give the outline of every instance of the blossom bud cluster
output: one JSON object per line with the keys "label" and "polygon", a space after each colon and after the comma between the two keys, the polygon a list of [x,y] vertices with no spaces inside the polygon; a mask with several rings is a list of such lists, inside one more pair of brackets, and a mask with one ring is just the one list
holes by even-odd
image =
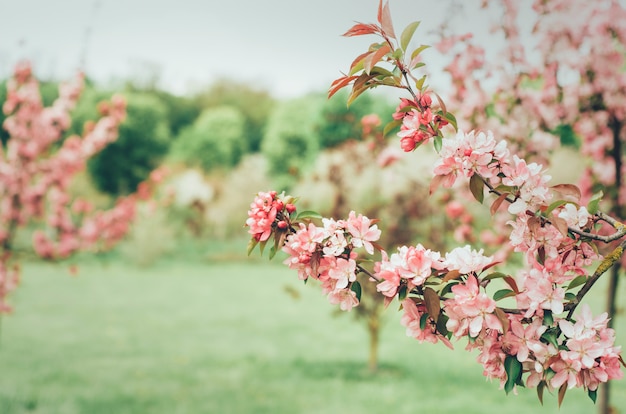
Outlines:
{"label": "blossom bud cluster", "polygon": [[249,228],[249,232],[257,242],[266,242],[270,237],[274,229],[278,228],[285,231],[289,226],[289,221],[288,216],[296,210],[295,205],[280,198],[276,191],[270,191],[268,192],[259,192],[250,207],[246,224]]}
{"label": "blossom bud cluster", "polygon": [[400,131],[398,135],[401,139],[401,147],[406,152],[412,151],[422,143],[437,135],[439,130],[444,126],[448,124],[447,120],[441,116],[433,113],[432,106],[432,98],[426,93],[416,100],[402,99],[393,116],[395,120],[402,121]]}

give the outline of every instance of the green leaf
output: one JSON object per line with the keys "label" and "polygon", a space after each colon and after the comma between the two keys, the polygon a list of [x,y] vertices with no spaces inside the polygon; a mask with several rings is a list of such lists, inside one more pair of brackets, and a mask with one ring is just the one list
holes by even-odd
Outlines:
{"label": "green leaf", "polygon": [[362,290],[360,283],[357,281],[353,281],[350,287],[350,289],[354,292],[355,292],[357,299],[360,303],[361,298]]}
{"label": "green leaf", "polygon": [[509,297],[515,296],[516,294],[513,290],[507,289],[502,289],[495,292],[493,298],[496,302],[504,298]]}
{"label": "green leaf", "polygon": [[411,23],[403,30],[403,31],[401,35],[400,43],[402,50],[406,51],[407,48],[414,34],[414,33],[419,26],[421,22],[420,21],[416,21]]}
{"label": "green leaf", "polygon": [[426,79],[426,75],[424,75],[414,83],[416,84],[415,85],[416,89],[421,91],[423,87],[424,83]]}
{"label": "green leaf", "polygon": [[313,218],[316,219],[320,219],[324,218],[318,213],[314,211],[308,210],[306,210],[301,212],[296,216],[296,220],[309,219]]}
{"label": "green leaf", "polygon": [[437,153],[438,153],[441,151],[442,147],[442,138],[439,136],[435,136],[433,141],[434,147]]}
{"label": "green leaf", "polygon": [[557,341],[557,337],[556,333],[554,329],[549,329],[539,338],[545,343],[546,343],[553,345],[557,350],[559,346]]}
{"label": "green leaf", "polygon": [[452,287],[458,284],[458,281],[455,280],[445,285],[441,291],[440,294],[442,296],[446,295],[446,294],[451,292]]}
{"label": "green leaf", "polygon": [[602,191],[600,191],[592,196],[587,206],[587,209],[589,213],[593,215],[597,213],[599,209],[599,205],[600,201],[604,195]]}
{"label": "green leaf", "polygon": [[371,69],[370,74],[375,75],[378,77],[395,77],[395,75],[390,71],[386,69],[379,66],[373,66]]}
{"label": "green leaf", "polygon": [[427,322],[429,318],[429,314],[425,313],[421,315],[420,320],[420,328],[422,331],[425,330]]}
{"label": "green leaf", "polygon": [[567,288],[567,290],[569,290],[584,284],[587,280],[588,279],[587,276],[581,275],[571,281]]}
{"label": "green leaf", "polygon": [[562,124],[553,129],[552,133],[559,136],[561,145],[566,146],[572,147],[576,149],[580,149],[580,139],[575,133],[571,125],[567,124]]}
{"label": "green leaf", "polygon": [[576,296],[575,294],[571,292],[566,292],[568,293],[565,293],[564,297],[567,301],[571,302],[576,300]]}
{"label": "green leaf", "polygon": [[504,389],[507,394],[512,391],[515,385],[521,383],[522,371],[522,365],[515,356],[507,355],[504,362],[504,367],[507,374],[507,380],[504,386]]}
{"label": "green leaf", "polygon": [[247,249],[247,254],[249,257],[251,253],[257,245],[259,241],[254,238],[251,238],[248,244]]}
{"label": "green leaf", "polygon": [[413,61],[421,52],[430,47],[429,45],[421,45],[421,46],[417,48],[412,52],[411,57],[411,61]]}
{"label": "green leaf", "polygon": [[544,316],[543,320],[544,322],[543,324],[547,326],[551,326],[554,325],[553,314],[552,316],[552,312],[553,311],[545,309],[547,310],[544,310]]}
{"label": "green leaf", "polygon": [[471,193],[478,202],[482,203],[484,199],[484,183],[481,177],[477,174],[473,174],[470,180],[469,185]]}
{"label": "green leaf", "polygon": [[386,124],[383,131],[383,136],[387,136],[391,131],[395,129],[402,124],[402,120],[395,120]]}
{"label": "green leaf", "polygon": [[263,241],[259,243],[260,249],[260,253],[262,257],[266,244],[267,246],[267,240]]}
{"label": "green leaf", "polygon": [[450,112],[446,112],[444,115],[444,118],[454,127],[455,131],[458,130],[456,117]]}
{"label": "green leaf", "polygon": [[596,403],[597,395],[597,389],[595,390],[588,390],[588,394],[589,398],[593,401],[594,405]]}
{"label": "green leaf", "polygon": [[446,325],[446,324],[449,319],[446,314],[440,314],[437,320],[436,325],[437,331],[443,335],[444,336],[448,335],[448,331]]}
{"label": "green leaf", "polygon": [[275,245],[270,248],[269,257],[270,261],[276,254],[278,249],[277,249]]}
{"label": "green leaf", "polygon": [[408,291],[407,290],[407,285],[404,284],[399,287],[398,293],[398,297],[399,301],[404,301],[402,300],[406,299]]}
{"label": "green leaf", "polygon": [[487,275],[483,278],[481,279],[486,281],[488,280],[491,280],[499,278],[503,278],[507,276],[505,273],[499,272],[493,272]]}
{"label": "green leaf", "polygon": [[566,200],[557,200],[549,205],[545,212],[544,212],[547,217],[553,210],[554,210],[559,207],[568,203],[570,203]]}
{"label": "green leaf", "polygon": [[537,386],[537,392],[538,398],[541,404],[542,406],[543,404],[543,392],[545,388],[546,384],[545,381],[541,381]]}

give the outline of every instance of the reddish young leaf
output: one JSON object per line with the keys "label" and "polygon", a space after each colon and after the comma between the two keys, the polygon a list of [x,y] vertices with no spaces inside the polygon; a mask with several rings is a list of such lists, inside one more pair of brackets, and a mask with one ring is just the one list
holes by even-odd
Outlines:
{"label": "reddish young leaf", "polygon": [[391,49],[388,44],[384,43],[379,49],[365,57],[363,65],[366,73],[369,74],[374,66],[388,53],[392,50]]}
{"label": "reddish young leaf", "polygon": [[374,76],[363,73],[355,82],[352,89],[347,101],[347,105],[350,106],[361,94],[373,86],[368,82],[374,78]]}
{"label": "reddish young leaf", "polygon": [[528,227],[531,234],[533,235],[537,234],[537,231],[540,230],[541,226],[541,221],[542,220],[537,217],[533,216],[528,219],[527,224]]}
{"label": "reddish young leaf", "polygon": [[341,89],[349,84],[358,78],[358,76],[344,76],[340,78],[339,78],[332,82],[331,86],[328,93],[328,98],[330,98],[337,92]]}
{"label": "reddish young leaf", "polygon": [[581,191],[576,185],[570,184],[559,184],[551,187],[551,189],[561,194],[565,197],[575,202],[579,202],[582,196]]}
{"label": "reddish young leaf", "polygon": [[[355,73],[363,68],[363,62],[366,57],[372,53],[374,52],[372,51],[368,51],[363,53],[356,57],[350,66],[350,75],[352,75]],[[360,69],[359,68],[360,65]]]}
{"label": "reddish young leaf", "polygon": [[515,280],[512,276],[506,276],[503,279],[512,289],[517,295],[520,292]]}
{"label": "reddish young leaf", "polygon": [[431,287],[427,287],[423,289],[424,295],[424,299],[425,305],[429,314],[433,319],[436,322],[438,319],[440,311],[440,301],[439,296]]}
{"label": "reddish young leaf", "polygon": [[498,210],[508,195],[508,193],[502,193],[492,204],[490,210],[491,215],[493,216]]}
{"label": "reddish young leaf", "polygon": [[568,227],[567,222],[563,219],[553,214],[551,218],[550,217],[551,222],[559,231],[564,237],[568,237]]}
{"label": "reddish young leaf", "polygon": [[346,32],[342,36],[349,37],[358,36],[372,34],[379,33],[381,30],[379,26],[372,24],[368,24],[358,23],[353,26]]}
{"label": "reddish young leaf", "polygon": [[383,32],[388,36],[395,39],[396,38],[395,33],[393,27],[391,16],[388,1],[383,6],[383,2],[384,1],[380,0],[379,4],[378,17],[378,22],[381,24]]}
{"label": "reddish young leaf", "polygon": [[506,314],[501,308],[497,307],[496,307],[494,312],[496,316],[500,322],[503,328],[503,333],[506,333],[509,329],[510,322]]}
{"label": "reddish young leaf", "polygon": [[471,193],[478,202],[482,203],[484,199],[484,182],[478,174],[473,174],[470,180],[469,185]]}
{"label": "reddish young leaf", "polygon": [[461,273],[457,270],[452,270],[446,274],[442,280],[443,283],[448,282],[448,281],[458,279],[461,275]]}
{"label": "reddish young leaf", "polygon": [[560,386],[558,393],[558,405],[560,409],[560,407],[563,401],[565,394],[567,390],[567,383],[564,384]]}
{"label": "reddish young leaf", "polygon": [[436,97],[441,108],[443,112],[444,117],[447,112],[447,109],[443,100],[437,93],[433,92]]}
{"label": "reddish young leaf", "polygon": [[494,261],[484,267],[481,271],[482,272],[483,272],[503,262],[501,261]]}
{"label": "reddish young leaf", "polygon": [[440,186],[440,184],[444,181],[445,177],[441,175],[437,175],[432,178],[429,188],[429,194],[432,195],[436,189]]}

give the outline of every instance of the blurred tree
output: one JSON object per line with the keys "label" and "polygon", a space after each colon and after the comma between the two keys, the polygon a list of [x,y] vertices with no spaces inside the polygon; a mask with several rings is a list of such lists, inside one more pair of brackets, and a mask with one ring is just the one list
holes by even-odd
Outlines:
{"label": "blurred tree", "polygon": [[315,128],[320,140],[320,147],[325,148],[334,147],[350,139],[360,139],[362,132],[360,121],[365,115],[372,114],[377,114],[382,119],[383,125],[391,121],[391,115],[394,111],[394,106],[386,100],[382,99],[375,99],[370,95],[362,95],[349,106],[345,105],[349,95],[347,91],[341,91],[326,101],[321,110],[319,120]]}
{"label": "blurred tree", "polygon": [[198,100],[189,96],[179,96],[158,88],[156,80],[150,82],[135,80],[129,80],[126,84],[124,93],[138,93],[152,96],[159,100],[165,108],[165,116],[169,131],[170,136],[174,138],[177,137],[181,130],[185,127],[192,124],[202,111],[202,107]]}
{"label": "blurred tree", "polygon": [[[22,228],[32,229],[32,245],[36,253],[44,259],[64,259],[80,251],[109,249],[125,235],[135,217],[137,201],[151,196],[151,184],[142,182],[141,192],[119,198],[113,207],[105,210],[97,209],[85,198],[74,198],[70,191],[73,178],[84,170],[88,160],[117,139],[120,124],[126,115],[126,102],[121,96],[114,96],[110,101],[99,103],[98,114],[84,127],[84,134],[66,135],[72,123],[70,112],[75,105],[84,87],[83,75],[79,75],[73,81],[61,83],[56,94],[50,93],[50,87],[44,88],[49,97],[56,96],[50,106],[45,106],[39,84],[28,62],[17,64],[13,76],[6,84],[7,92],[3,98],[2,110],[6,117],[2,125],[8,134],[6,148],[0,152],[0,269],[0,313],[11,312],[11,307],[5,301],[7,294],[18,285],[20,277],[20,258],[13,255],[18,231]],[[151,174],[152,178],[159,180],[158,174]]]}
{"label": "blurred tree", "polygon": [[[150,172],[157,167],[168,150],[170,142],[170,136],[166,118],[166,108],[157,98],[145,93],[127,93],[127,116],[125,120],[120,126],[118,139],[89,161],[88,166],[88,171],[98,189],[113,195],[127,194],[134,191],[139,183],[147,178]],[[73,127],[76,131],[84,122],[95,117],[93,106],[107,94],[103,91],[91,88],[86,90],[84,95],[74,112],[74,120]]]}
{"label": "blurred tree", "polygon": [[197,166],[206,171],[219,167],[229,168],[235,166],[248,149],[248,143],[245,136],[245,118],[238,109],[228,106],[222,106],[205,109],[192,125],[182,130],[172,149],[172,155],[176,160],[181,161],[190,166]]}
{"label": "blurred tree", "polygon": [[301,98],[282,102],[276,106],[269,119],[261,147],[262,152],[268,160],[270,173],[275,175],[280,181],[284,181],[281,186],[286,187],[291,183],[301,174],[303,166],[311,162],[319,152],[319,139],[314,129],[319,115],[321,106],[326,98],[320,95],[312,95]]}
{"label": "blurred tree", "polygon": [[248,150],[252,152],[256,152],[260,150],[261,143],[268,119],[275,105],[275,101],[268,91],[256,88],[241,82],[228,79],[220,79],[206,90],[196,95],[195,99],[199,106],[203,108],[209,108],[226,105],[233,107],[239,110],[244,117],[245,126],[244,131],[245,138],[248,143]]}

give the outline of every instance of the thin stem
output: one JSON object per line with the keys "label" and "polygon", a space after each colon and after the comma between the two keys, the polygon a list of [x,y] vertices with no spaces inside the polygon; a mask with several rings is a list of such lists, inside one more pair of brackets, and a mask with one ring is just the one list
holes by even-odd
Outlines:
{"label": "thin stem", "polygon": [[576,308],[583,298],[590,290],[593,285],[598,281],[601,276],[620,260],[626,246],[626,240],[624,240],[610,253],[604,258],[592,275],[583,286],[576,296],[576,299],[568,312],[567,319],[571,318]]}
{"label": "thin stem", "polygon": [[[616,232],[610,235],[606,236],[599,235],[594,233],[586,232],[570,226],[567,227],[568,231],[581,237],[586,239],[599,241],[607,244],[616,240],[618,240],[626,236],[626,225],[625,225],[614,218],[602,212],[599,212],[595,214],[599,219],[606,222],[614,228],[616,229]],[[504,193],[499,191],[485,178],[479,174],[476,173],[488,188],[490,193],[500,196]],[[505,200],[510,203],[514,203],[516,199],[506,195]],[[541,217],[545,222],[551,224],[550,219],[546,217]]]}

